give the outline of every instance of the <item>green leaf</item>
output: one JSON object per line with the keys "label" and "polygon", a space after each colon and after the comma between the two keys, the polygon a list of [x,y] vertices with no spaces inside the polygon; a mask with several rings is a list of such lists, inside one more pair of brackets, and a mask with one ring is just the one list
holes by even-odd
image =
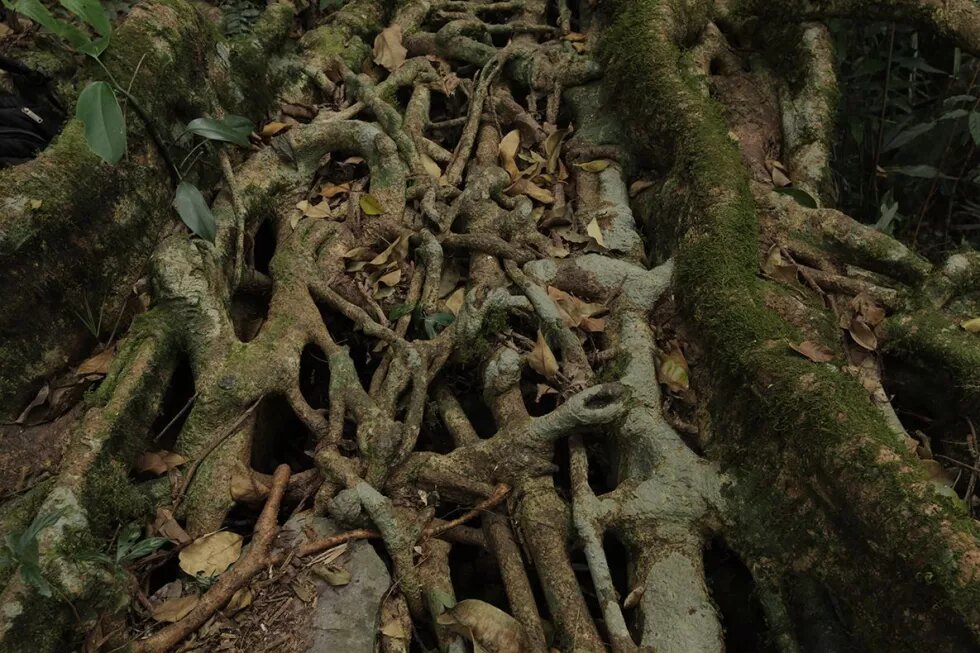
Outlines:
{"label": "green leaf", "polygon": [[110,85],[105,82],[97,81],[89,84],[79,96],[76,108],[76,117],[84,124],[86,141],[93,152],[106,162],[114,164],[121,159],[126,149],[126,133],[125,124],[119,104]]}
{"label": "green leaf", "polygon": [[170,541],[161,537],[150,537],[142,540],[132,545],[124,555],[117,555],[117,559],[120,564],[126,564],[140,559],[152,553]]}
{"label": "green leaf", "polygon": [[944,176],[937,168],[927,165],[916,165],[912,166],[899,166],[887,168],[887,172],[895,174],[920,178],[934,178]]}
{"label": "green leaf", "polygon": [[447,312],[442,312],[429,315],[423,318],[422,323],[425,335],[430,340],[436,338],[440,332],[448,326],[455,320],[455,316],[451,313]]}
{"label": "green leaf", "polygon": [[27,563],[21,563],[20,572],[23,579],[27,584],[37,589],[39,594],[44,597],[50,597],[52,594],[51,586],[42,574],[40,568],[37,564]]}
{"label": "green leaf", "polygon": [[808,193],[798,188],[784,187],[772,189],[777,193],[786,195],[792,198],[799,204],[807,208],[818,208],[818,202]]}
{"label": "green leaf", "polygon": [[60,4],[83,20],[86,23],[95,29],[97,33],[104,37],[108,37],[111,32],[111,27],[110,22],[102,7],[101,3],[97,0],[59,0]]}
{"label": "green leaf", "polygon": [[937,123],[933,122],[928,122],[915,125],[903,131],[893,138],[882,150],[886,152],[899,148],[933,129]]}
{"label": "green leaf", "polygon": [[392,307],[389,313],[389,319],[393,321],[399,319],[404,316],[409,314],[414,310],[415,306],[414,304],[402,303],[404,304],[399,304]]}
{"label": "green leaf", "polygon": [[206,118],[198,118],[188,123],[187,130],[210,140],[229,142],[244,147],[250,147],[249,136],[254,129],[254,124],[245,117],[234,115],[229,115],[222,119]]}
{"label": "green leaf", "polygon": [[971,135],[975,144],[980,146],[980,111],[972,111],[968,118],[968,124]]}
{"label": "green leaf", "polygon": [[193,185],[183,180],[178,186],[173,204],[184,223],[197,235],[205,240],[213,243],[216,235],[216,221],[208,205],[200,191]]}
{"label": "green leaf", "polygon": [[79,51],[94,57],[99,56],[105,49],[108,43],[108,38],[103,38],[93,42],[85,32],[76,27],[53,16],[48,9],[37,0],[3,0],[4,6],[34,21],[66,41]]}

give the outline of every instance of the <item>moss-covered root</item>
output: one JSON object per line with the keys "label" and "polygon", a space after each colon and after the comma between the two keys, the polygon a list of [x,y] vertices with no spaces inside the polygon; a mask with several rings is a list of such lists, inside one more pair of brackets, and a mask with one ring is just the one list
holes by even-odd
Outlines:
{"label": "moss-covered root", "polygon": [[113,454],[128,459],[144,448],[143,436],[148,433],[177,362],[177,350],[168,321],[159,310],[143,316],[134,327],[134,334],[124,343],[64,457],[65,467],[37,512],[41,514],[60,513],[59,519],[39,537],[39,564],[46,579],[57,589],[51,598],[43,598],[34,586],[24,584],[19,574],[11,579],[0,597],[0,651],[55,651],[74,625],[74,614],[97,614],[100,610],[117,608],[122,595],[114,577],[85,559],[83,553],[100,550],[120,525],[130,520],[142,521],[148,517],[148,506],[127,480],[125,467],[121,469],[111,462]]}
{"label": "moss-covered root", "polygon": [[808,0],[792,0],[785,2],[774,3],[763,0],[730,0],[726,4],[731,11],[738,13],[744,12],[774,18],[782,18],[794,24],[807,20],[819,20],[835,17],[878,20],[889,20],[929,26],[937,33],[953,41],[963,49],[974,54],[980,53],[980,5],[974,0],[832,0],[828,1]]}
{"label": "moss-covered root", "polygon": [[[12,418],[18,414],[36,382],[80,357],[92,341],[76,314],[115,314],[117,289],[130,287],[140,273],[157,239],[173,224],[169,206],[172,195],[169,172],[136,116],[130,114],[128,156],[114,167],[103,163],[86,147],[81,123],[70,119],[60,137],[35,160],[0,172],[0,293],[5,299],[0,320],[0,417]],[[271,53],[290,27],[291,9],[277,3],[258,24],[263,29],[246,41],[228,43],[227,58],[213,56],[220,35],[201,9],[185,0],[157,0],[137,6],[115,32],[104,58],[117,80],[132,80],[131,91],[162,135],[211,110],[210,95],[201,85],[202,75],[211,76],[221,98],[231,101],[244,95],[234,87],[249,88],[253,102],[247,106],[231,105],[225,108],[258,117],[260,89],[271,85],[266,75]],[[96,78],[102,75],[93,65],[86,72]]]}
{"label": "moss-covered root", "polygon": [[[847,514],[833,517],[843,529],[871,545],[868,555],[891,578],[888,593],[899,585],[943,597],[927,605],[901,605],[893,609],[919,611],[939,620],[953,620],[980,640],[980,577],[977,573],[980,539],[976,526],[959,507],[933,491],[919,462],[897,447],[891,430],[858,383],[834,366],[818,365],[790,354],[779,343],[797,336],[796,330],[766,306],[758,280],[757,217],[745,170],[718,107],[699,92],[697,84],[678,68],[682,43],[702,30],[708,18],[706,6],[648,0],[618,4],[602,50],[608,78],[618,105],[629,115],[637,144],[655,141],[673,153],[671,195],[662,200],[669,210],[654,219],[681,219],[676,248],[677,301],[704,346],[713,398],[711,408],[715,423],[727,425],[717,444],[748,470],[764,466],[735,434],[749,432],[756,443],[771,439],[799,454],[801,476],[814,479],[817,490],[829,498],[825,509]],[[884,590],[877,596],[855,591],[843,578],[831,581],[836,598],[869,614],[888,604]],[[896,640],[887,626],[870,619],[857,634],[870,647],[888,646]],[[919,646],[951,645],[958,633],[916,632]],[[833,579],[835,571],[833,557],[810,553],[809,563]],[[793,547],[791,533],[781,533],[788,547]]]}

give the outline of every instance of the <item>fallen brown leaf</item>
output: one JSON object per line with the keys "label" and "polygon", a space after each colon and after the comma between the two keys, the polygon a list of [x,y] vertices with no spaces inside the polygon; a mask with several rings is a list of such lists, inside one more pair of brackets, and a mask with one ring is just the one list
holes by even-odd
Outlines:
{"label": "fallen brown leaf", "polygon": [[105,376],[108,372],[110,364],[115,354],[115,347],[110,347],[99,353],[94,355],[82,362],[76,370],[76,374],[79,376],[98,375]]}
{"label": "fallen brown leaf", "polygon": [[542,332],[539,330],[537,334],[537,340],[533,349],[527,356],[528,363],[535,371],[547,378],[553,377],[558,371],[559,365]]}
{"label": "fallen brown leaf", "polygon": [[190,595],[181,597],[169,599],[158,606],[153,610],[152,615],[153,619],[159,622],[175,623],[190,613],[200,600],[200,597],[196,595]]}
{"label": "fallen brown leaf", "polygon": [[789,347],[810,360],[817,363],[828,362],[834,359],[835,355],[833,351],[827,347],[819,343],[810,340],[806,340],[798,344],[789,343]]}
{"label": "fallen brown leaf", "polygon": [[179,556],[179,567],[191,576],[200,576],[211,577],[221,574],[240,557],[242,546],[242,535],[228,531],[221,531],[202,536],[180,551]]}
{"label": "fallen brown leaf", "polygon": [[402,27],[396,24],[387,27],[378,34],[374,41],[373,54],[375,63],[391,71],[398,69],[404,64],[407,54],[407,50],[402,44]]}
{"label": "fallen brown leaf", "polygon": [[147,472],[159,475],[168,472],[178,466],[187,462],[187,458],[177,453],[164,450],[154,452],[146,452],[138,456],[133,468],[138,472],[143,473]]}

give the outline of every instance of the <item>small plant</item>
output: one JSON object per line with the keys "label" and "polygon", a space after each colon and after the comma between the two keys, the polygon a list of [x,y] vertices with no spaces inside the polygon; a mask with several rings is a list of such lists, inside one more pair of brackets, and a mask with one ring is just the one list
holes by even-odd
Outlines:
{"label": "small plant", "polygon": [[26,584],[37,589],[42,596],[49,598],[52,594],[52,586],[44,577],[40,569],[38,538],[41,531],[55,524],[65,513],[65,508],[47,514],[39,513],[28,527],[20,535],[8,534],[0,550],[0,569],[18,566],[23,580]]}
{"label": "small plant", "polygon": [[103,553],[95,553],[88,557],[93,560],[101,563],[116,573],[122,573],[128,565],[156,551],[170,540],[159,537],[141,538],[142,530],[138,523],[132,522],[122,528],[116,542],[115,556],[111,556]]}
{"label": "small plant", "polygon": [[[86,142],[94,153],[109,164],[115,164],[124,156],[127,146],[127,133],[125,117],[116,94],[123,97],[138,113],[176,178],[177,183],[173,205],[183,221],[195,234],[213,243],[216,233],[215,219],[201,191],[184,179],[196,161],[204,144],[210,141],[224,141],[244,147],[249,147],[248,138],[254,127],[250,120],[239,116],[230,115],[221,119],[201,118],[191,121],[184,132],[201,136],[204,140],[195,145],[179,165],[175,165],[150,120],[128,88],[119,83],[100,58],[111,40],[111,24],[99,0],[59,0],[60,5],[81,20],[84,26],[77,26],[56,17],[38,0],[0,0],[6,8],[23,15],[55,34],[77,51],[91,57],[105,73],[109,81],[92,81],[81,91],[76,104],[76,116],[84,125]],[[94,39],[87,28],[98,36]]]}

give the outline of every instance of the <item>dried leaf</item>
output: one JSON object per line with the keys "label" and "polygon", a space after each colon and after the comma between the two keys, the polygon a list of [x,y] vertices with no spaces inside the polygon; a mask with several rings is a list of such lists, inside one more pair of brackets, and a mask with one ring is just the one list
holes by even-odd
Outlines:
{"label": "dried leaf", "polygon": [[498,149],[498,153],[501,165],[509,174],[512,181],[516,181],[521,175],[520,171],[516,164],[515,158],[520,145],[520,132],[516,129],[507,133],[501,140]]}
{"label": "dried leaf", "polygon": [[774,186],[782,188],[791,185],[791,181],[782,171],[775,167],[772,168],[771,175],[772,181]]}
{"label": "dried leaf", "polygon": [[967,331],[972,333],[976,333],[980,332],[980,317],[976,317],[962,322],[960,326]]}
{"label": "dried leaf", "polygon": [[332,586],[341,586],[346,585],[351,582],[352,577],[351,573],[345,569],[334,565],[320,564],[312,567],[312,571],[319,577]]}
{"label": "dried leaf", "polygon": [[332,215],[328,204],[324,201],[317,204],[312,204],[305,200],[303,200],[296,204],[295,208],[301,211],[304,216],[317,219],[330,218]]}
{"label": "dried leaf", "polygon": [[546,384],[536,384],[535,403],[539,403],[544,396],[549,395],[557,395],[558,391],[554,388]]}
{"label": "dried leaf", "polygon": [[623,603],[623,608],[628,610],[638,605],[645,591],[645,586],[641,585],[634,588],[627,596]]}
{"label": "dried leaf", "polygon": [[290,583],[290,587],[299,599],[306,603],[310,603],[314,601],[318,593],[315,584],[305,576],[296,578]]}
{"label": "dried leaf", "polygon": [[542,332],[539,330],[537,336],[537,340],[533,349],[527,356],[528,363],[535,371],[547,378],[553,377],[557,372],[559,368],[558,362],[544,337]]}
{"label": "dried leaf", "polygon": [[773,245],[768,252],[767,257],[762,267],[764,272],[772,278],[783,283],[790,284],[795,284],[797,281],[798,269],[796,265],[786,262],[778,245]]}
{"label": "dried leaf", "polygon": [[193,540],[174,518],[170,509],[163,507],[158,507],[156,511],[156,515],[151,526],[152,531],[159,534],[159,535],[182,545],[188,544]]}
{"label": "dried leaf", "polygon": [[135,471],[142,473],[148,472],[159,475],[168,472],[178,466],[187,462],[186,458],[179,454],[164,450],[154,452],[146,452],[138,456],[134,466]]}
{"label": "dried leaf", "polygon": [[34,409],[42,406],[46,403],[51,392],[50,385],[45,383],[39,390],[37,394],[34,398],[22,412],[15,421],[16,424],[24,424],[27,420],[30,414]]}
{"label": "dried leaf", "polygon": [[153,619],[159,622],[175,623],[183,618],[193,610],[200,600],[199,595],[190,595],[177,598],[170,599],[153,609],[152,615]]}
{"label": "dried leaf", "polygon": [[252,604],[254,597],[253,593],[249,587],[242,587],[233,594],[226,607],[226,611],[233,614],[243,609],[248,607]]}
{"label": "dried leaf", "polygon": [[587,40],[587,35],[583,33],[575,32],[570,32],[562,37],[562,40],[573,42],[581,42]]}
{"label": "dried leaf", "polygon": [[853,316],[847,329],[855,343],[869,351],[875,351],[877,347],[877,339],[871,328],[858,316]]}
{"label": "dried leaf", "polygon": [[420,157],[422,165],[425,170],[429,175],[438,180],[442,175],[442,171],[438,164],[430,157],[424,153],[420,153]]}
{"label": "dried leaf", "polygon": [[349,181],[338,185],[331,183],[327,183],[320,189],[319,194],[326,199],[330,199],[336,196],[344,194],[349,194],[351,190]]}
{"label": "dried leaf", "polygon": [[364,193],[359,200],[359,206],[364,214],[370,216],[380,215],[384,213],[384,209],[379,200],[369,193]]}
{"label": "dried leaf", "polygon": [[637,180],[632,183],[629,188],[629,196],[634,197],[644,190],[653,186],[655,182],[647,180]]}
{"label": "dried leaf", "polygon": [[476,599],[467,599],[457,603],[438,616],[436,621],[451,631],[468,638],[473,642],[474,647],[478,645],[489,651],[513,653],[523,653],[529,649],[524,630],[520,623],[513,617],[494,606]]}
{"label": "dried leaf", "polygon": [[605,330],[605,321],[595,317],[607,312],[607,308],[602,304],[586,302],[554,287],[548,286],[547,291],[550,298],[555,302],[564,325],[573,328],[581,328],[588,332],[600,332]]}
{"label": "dried leaf", "polygon": [[396,286],[399,282],[401,278],[402,273],[400,269],[396,269],[383,275],[378,279],[381,283],[387,286],[392,287]]}
{"label": "dried leaf", "polygon": [[410,635],[405,629],[405,627],[401,621],[397,619],[393,619],[381,625],[380,632],[387,637],[396,639],[407,640],[409,639]]}
{"label": "dried leaf", "polygon": [[683,392],[689,389],[689,368],[685,357],[679,347],[675,346],[668,353],[659,357],[658,374],[659,381],[668,387],[671,391],[678,392]]}
{"label": "dried leaf", "polygon": [[81,376],[96,375],[105,376],[108,372],[110,364],[115,354],[115,348],[110,347],[82,362],[76,370],[76,375]]}
{"label": "dried leaf", "polygon": [[236,501],[249,504],[255,504],[260,503],[265,500],[268,495],[270,488],[256,479],[250,474],[237,469],[232,476],[230,484],[230,491],[232,498]]}
{"label": "dried leaf", "polygon": [[806,340],[798,344],[789,343],[789,347],[810,360],[819,363],[828,362],[834,359],[835,355],[833,351],[827,347],[817,342]]}
{"label": "dried leaf", "polygon": [[555,130],[546,139],[544,145],[546,160],[546,168],[549,173],[553,173],[557,172],[562,143],[568,131],[566,130]]}
{"label": "dried leaf", "polygon": [[280,122],[272,121],[263,126],[260,132],[260,136],[263,138],[270,138],[278,135],[286,131],[292,127],[289,124]]}
{"label": "dried leaf", "polygon": [[535,200],[545,204],[553,204],[555,200],[554,196],[551,191],[540,187],[529,180],[523,178],[518,180],[507,190],[508,194],[514,195],[517,194],[523,194]]}
{"label": "dried leaf", "polygon": [[179,552],[179,567],[191,576],[201,575],[207,577],[215,576],[222,573],[240,557],[242,545],[242,535],[228,531],[221,531],[202,536]]}
{"label": "dried leaf", "polygon": [[586,171],[595,173],[603,171],[609,167],[613,162],[607,159],[598,159],[592,161],[572,164],[576,167]]}
{"label": "dried leaf", "polygon": [[600,247],[605,247],[603,236],[601,229],[596,218],[593,218],[586,227],[586,231],[589,236],[591,236]]}
{"label": "dried leaf", "polygon": [[451,294],[446,300],[446,307],[454,316],[458,316],[459,311],[464,303],[465,297],[465,287],[460,287]]}
{"label": "dried leaf", "polygon": [[387,27],[379,33],[374,42],[373,54],[375,63],[391,71],[397,70],[404,64],[407,54],[407,50],[402,44],[402,27],[396,24]]}
{"label": "dried leaf", "polygon": [[871,296],[863,292],[852,298],[849,304],[850,308],[870,327],[874,327],[881,323],[885,317],[885,310],[877,304]]}

